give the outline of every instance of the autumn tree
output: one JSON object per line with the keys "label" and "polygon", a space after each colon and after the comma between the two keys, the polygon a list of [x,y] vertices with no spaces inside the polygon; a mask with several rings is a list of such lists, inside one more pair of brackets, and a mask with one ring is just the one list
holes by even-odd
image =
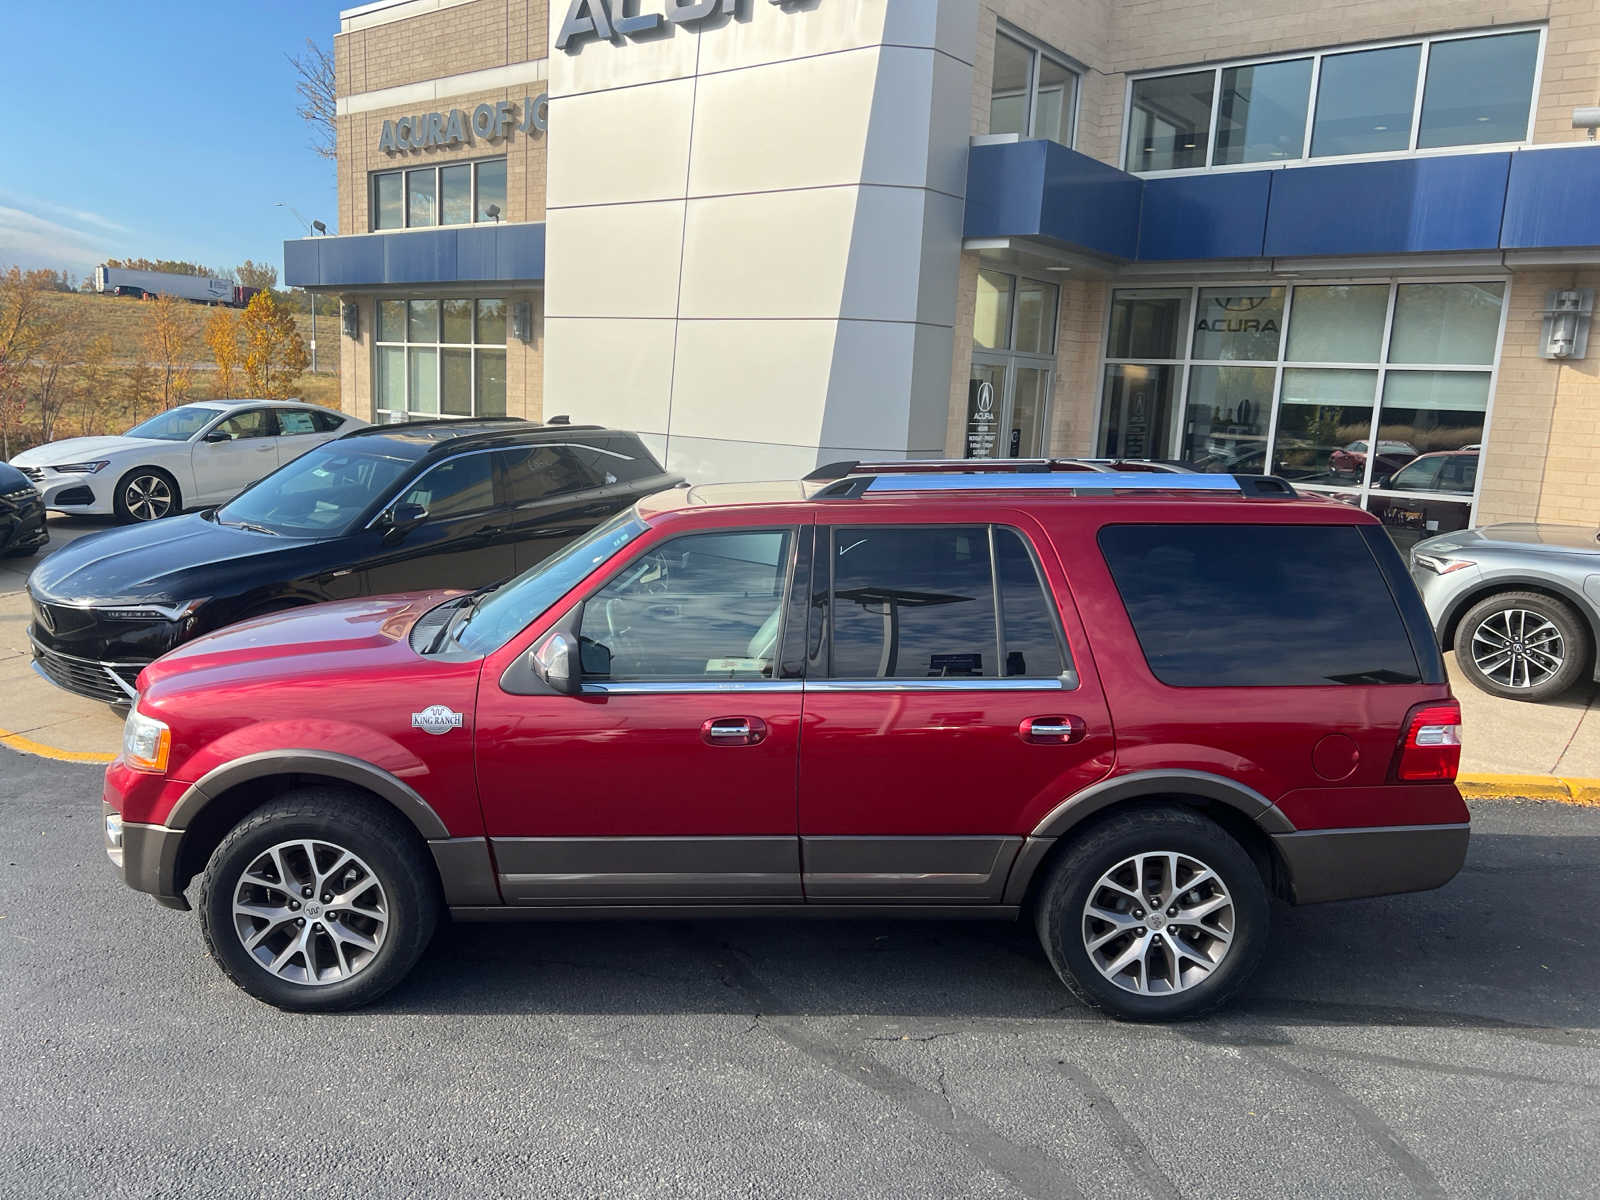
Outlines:
{"label": "autumn tree", "polygon": [[217,306],[211,312],[203,331],[203,338],[216,364],[216,392],[219,397],[232,397],[236,395],[242,354],[240,320],[233,310]]}
{"label": "autumn tree", "polygon": [[75,327],[53,313],[47,320],[28,375],[27,403],[32,413],[37,418],[40,442],[50,442],[55,435],[58,419],[71,398],[75,372],[81,358],[82,338]]}
{"label": "autumn tree", "polygon": [[74,429],[79,436],[100,432],[98,419],[106,400],[112,396],[115,373],[112,364],[113,345],[109,336],[101,334],[90,339],[82,349],[70,402],[72,408]]}
{"label": "autumn tree", "polygon": [[136,424],[143,419],[143,410],[145,403],[155,392],[157,385],[157,373],[148,362],[141,357],[129,364],[122,373],[120,386],[117,392],[117,398],[126,410],[129,424]]}
{"label": "autumn tree", "polygon": [[248,258],[235,269],[234,274],[238,284],[260,290],[270,290],[276,287],[278,276],[277,267],[267,263],[257,264]]}
{"label": "autumn tree", "polygon": [[296,325],[293,314],[269,291],[262,291],[250,300],[239,322],[244,356],[243,367],[252,397],[281,398],[291,395],[293,383],[308,365],[307,349]]}
{"label": "autumn tree", "polygon": [[321,158],[336,159],[336,135],[337,91],[333,56],[310,38],[306,38],[304,51],[298,55],[286,55],[296,74],[297,113],[311,127],[311,147]]}
{"label": "autumn tree", "polygon": [[19,432],[26,405],[31,365],[48,335],[50,320],[41,283],[14,266],[0,276],[0,458],[10,459],[12,436]]}
{"label": "autumn tree", "polygon": [[193,311],[183,301],[162,293],[150,307],[151,318],[144,337],[144,356],[153,366],[155,373],[154,393],[162,408],[171,407],[186,397],[192,384],[193,367],[197,352]]}

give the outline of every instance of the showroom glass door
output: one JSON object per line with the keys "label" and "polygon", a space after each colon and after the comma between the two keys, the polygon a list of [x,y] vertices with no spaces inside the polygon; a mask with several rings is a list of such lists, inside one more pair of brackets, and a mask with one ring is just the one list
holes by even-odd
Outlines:
{"label": "showroom glass door", "polygon": [[973,458],[1042,457],[1047,453],[1050,398],[1053,384],[1059,291],[1055,284],[983,269],[979,275],[974,321],[974,352],[969,384],[963,456]]}

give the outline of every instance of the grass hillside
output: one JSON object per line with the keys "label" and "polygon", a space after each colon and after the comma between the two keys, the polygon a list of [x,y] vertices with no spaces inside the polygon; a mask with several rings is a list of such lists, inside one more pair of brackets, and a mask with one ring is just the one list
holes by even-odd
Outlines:
{"label": "grass hillside", "polygon": [[[156,398],[137,401],[128,393],[136,364],[150,361],[144,344],[153,319],[151,302],[87,293],[53,293],[45,300],[53,314],[67,327],[76,346],[85,346],[102,335],[110,345],[107,366],[92,390],[63,408],[52,437],[56,439],[87,434],[118,433],[152,414],[161,406]],[[331,301],[320,307],[316,323],[318,338],[318,372],[305,372],[296,383],[295,393],[304,400],[335,408],[339,406],[338,352],[340,343],[336,305]],[[212,309],[196,304],[183,306],[192,319],[192,377],[186,400],[221,399],[215,379],[215,364],[200,333]],[[24,410],[21,425],[9,438],[11,454],[40,441],[37,417]],[[296,312],[296,327],[309,348],[312,331],[312,315]],[[242,380],[233,391],[244,395]]]}

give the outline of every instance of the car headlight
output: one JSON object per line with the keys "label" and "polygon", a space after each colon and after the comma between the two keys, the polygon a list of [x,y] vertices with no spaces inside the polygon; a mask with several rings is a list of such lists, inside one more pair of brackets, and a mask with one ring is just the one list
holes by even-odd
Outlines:
{"label": "car headlight", "polygon": [[166,771],[172,738],[170,728],[164,723],[140,713],[136,704],[130,710],[125,722],[122,747],[122,757],[125,764],[134,769],[158,774]]}
{"label": "car headlight", "polygon": [[151,604],[120,606],[93,606],[93,612],[102,619],[118,621],[149,621],[154,620],[177,621],[189,616],[206,601],[202,598],[171,605]]}
{"label": "car headlight", "polygon": [[1439,575],[1447,574],[1477,565],[1474,560],[1456,559],[1439,555],[1423,554],[1413,552],[1413,562]]}
{"label": "car headlight", "polygon": [[108,460],[98,460],[85,462],[54,465],[51,469],[59,473],[76,473],[91,474],[99,472],[110,465]]}

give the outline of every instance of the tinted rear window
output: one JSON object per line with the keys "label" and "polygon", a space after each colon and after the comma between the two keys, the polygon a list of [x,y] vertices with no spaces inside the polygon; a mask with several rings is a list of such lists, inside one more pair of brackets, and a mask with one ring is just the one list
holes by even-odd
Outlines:
{"label": "tinted rear window", "polygon": [[1127,525],[1102,528],[1099,542],[1153,675],[1171,686],[1272,686],[1419,682],[1420,673],[1400,615],[1377,564],[1356,526]]}

